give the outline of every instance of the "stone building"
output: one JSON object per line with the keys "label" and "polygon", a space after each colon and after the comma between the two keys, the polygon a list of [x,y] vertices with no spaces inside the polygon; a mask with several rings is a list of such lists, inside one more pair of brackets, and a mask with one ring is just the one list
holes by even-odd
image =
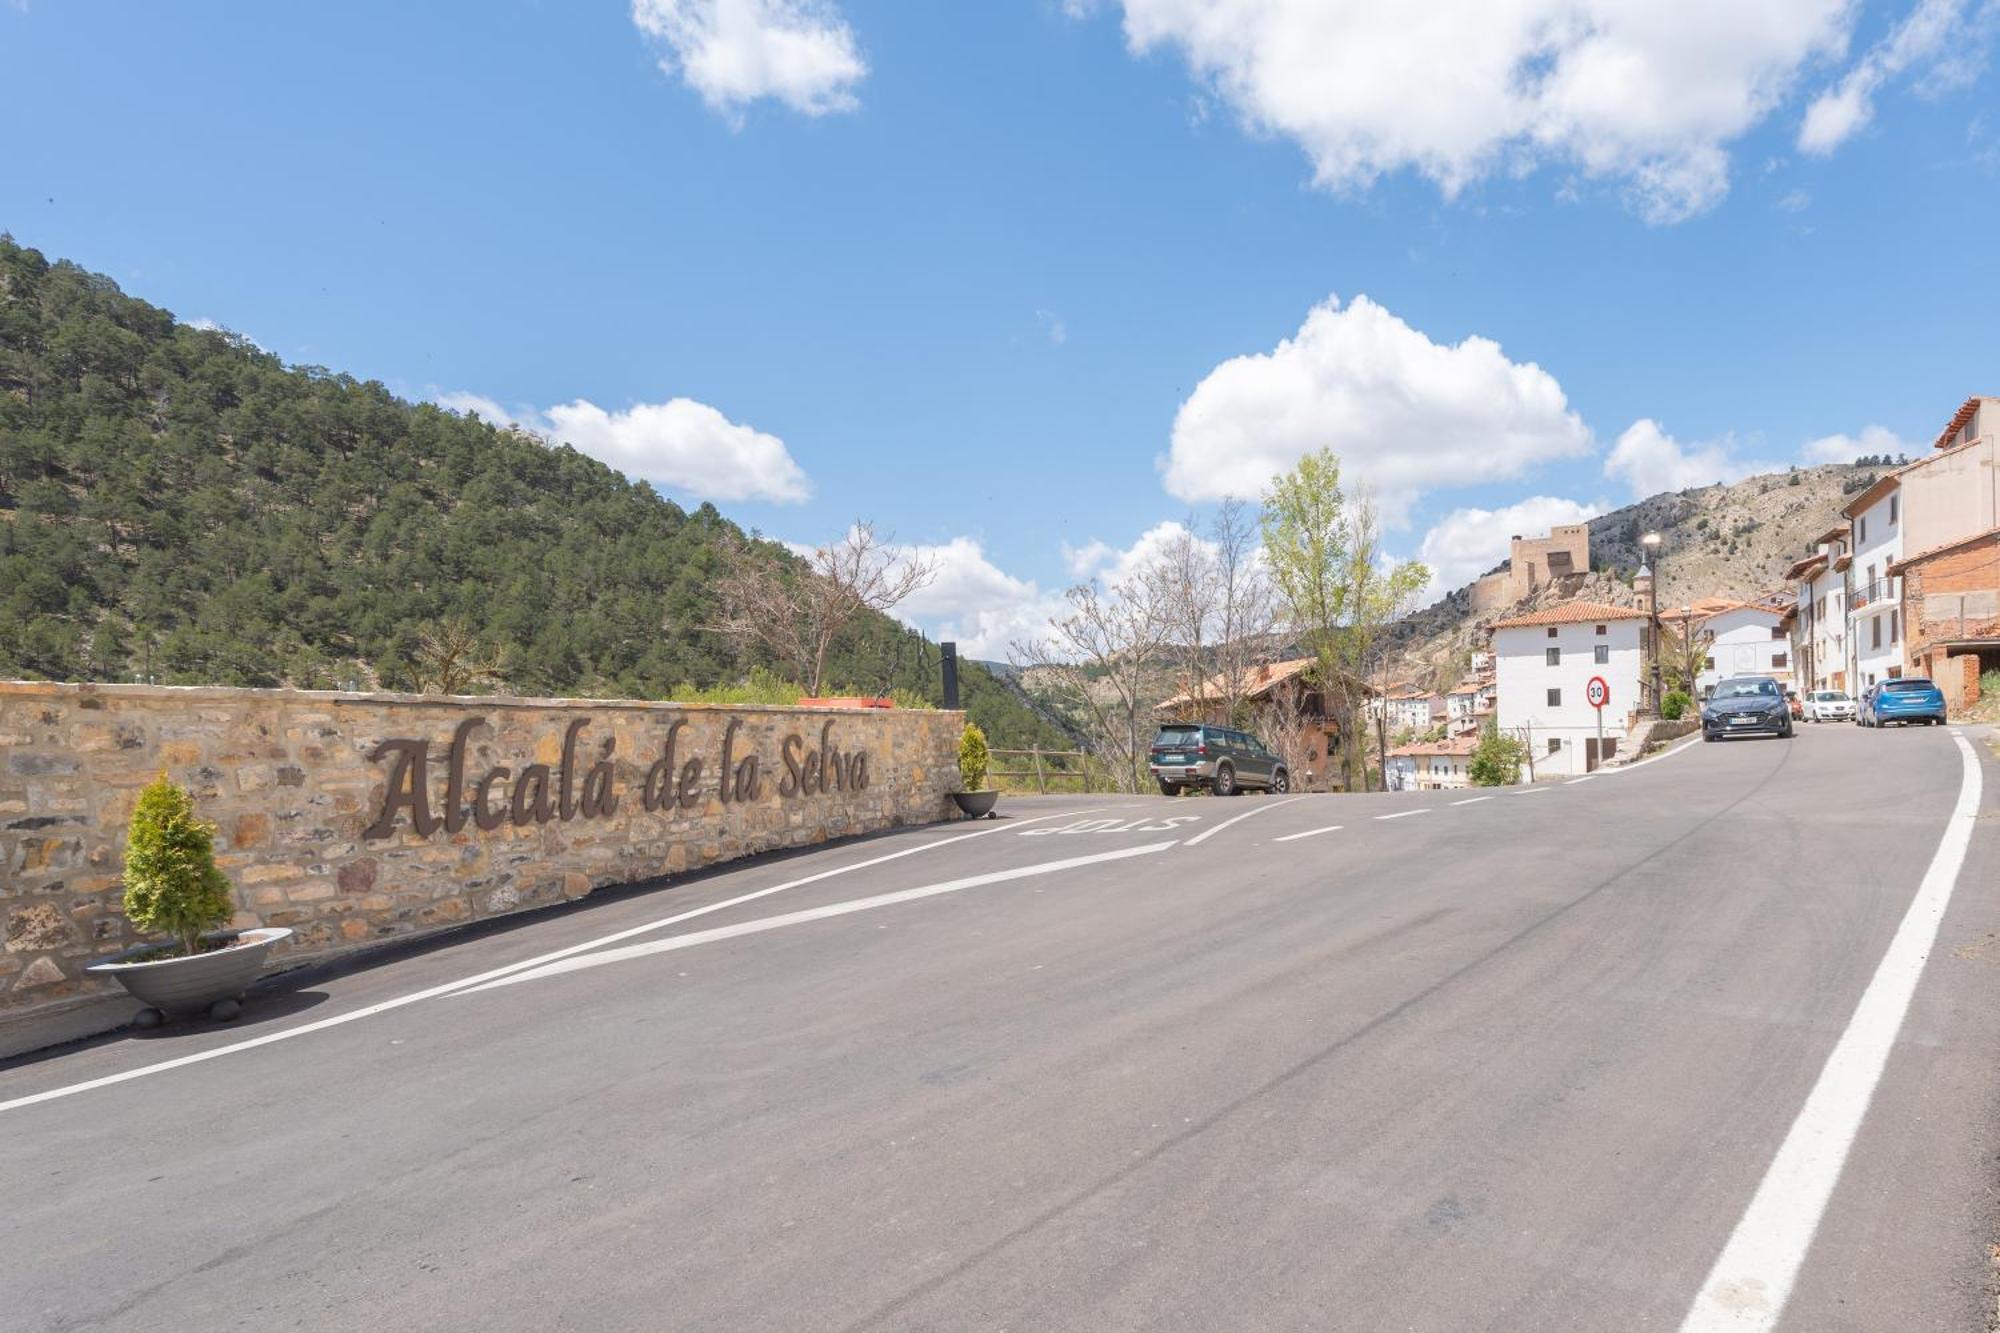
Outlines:
{"label": "stone building", "polygon": [[1481,578],[1471,588],[1471,604],[1475,613],[1511,606],[1569,576],[1586,574],[1590,567],[1589,532],[1587,523],[1554,526],[1547,537],[1527,538],[1518,535],[1511,537],[1509,558],[1505,567]]}

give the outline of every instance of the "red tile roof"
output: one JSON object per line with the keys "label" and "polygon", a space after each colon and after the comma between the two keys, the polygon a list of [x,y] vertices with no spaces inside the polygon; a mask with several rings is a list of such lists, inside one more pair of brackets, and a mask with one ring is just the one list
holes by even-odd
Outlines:
{"label": "red tile roof", "polygon": [[1587,601],[1570,601],[1522,615],[1494,621],[1486,628],[1493,630],[1522,627],[1558,625],[1629,619],[1648,619],[1647,611]]}
{"label": "red tile roof", "polygon": [[1950,447],[1955,436],[1977,412],[1982,401],[1990,401],[1992,396],[1974,395],[1966,400],[1959,408],[1951,420],[1937,438],[1934,447],[1938,449],[1945,449]]}

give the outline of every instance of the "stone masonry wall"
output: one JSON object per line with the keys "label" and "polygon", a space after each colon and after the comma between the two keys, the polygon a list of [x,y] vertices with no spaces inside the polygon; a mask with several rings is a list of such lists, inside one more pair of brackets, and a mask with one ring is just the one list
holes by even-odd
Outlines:
{"label": "stone masonry wall", "polygon": [[111,988],[82,974],[84,964],[139,941],[121,913],[123,838],[138,791],[163,770],[194,793],[199,816],[216,824],[218,860],[237,890],[236,925],[292,926],[293,961],[581,896],[597,888],[665,876],[740,856],[950,816],[960,712],[735,708],[634,702],[431,697],[267,690],[0,683],[0,1025]]}

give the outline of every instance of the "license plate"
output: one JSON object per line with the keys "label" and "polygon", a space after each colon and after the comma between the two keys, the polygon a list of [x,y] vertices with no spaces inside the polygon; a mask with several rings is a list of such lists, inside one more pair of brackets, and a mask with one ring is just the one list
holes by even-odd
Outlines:
{"label": "license plate", "polygon": [[1734,726],[1751,725],[1757,720],[1746,716],[1736,716],[1729,719],[1729,725]]}

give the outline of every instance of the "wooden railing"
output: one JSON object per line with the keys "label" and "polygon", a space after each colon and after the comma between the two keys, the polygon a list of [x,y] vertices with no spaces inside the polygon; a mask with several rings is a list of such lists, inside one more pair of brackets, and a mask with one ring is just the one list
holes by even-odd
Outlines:
{"label": "wooden railing", "polygon": [[[1034,749],[994,749],[989,752],[994,757],[1029,761],[1029,766],[1004,769],[990,769],[988,776],[1004,789],[1020,791],[1031,790],[1046,795],[1053,785],[1057,791],[1079,790],[1089,794],[1101,786],[1107,791],[1116,789],[1108,769],[1091,754],[1081,751],[1059,751]],[[999,780],[1011,780],[1016,786]]]}

